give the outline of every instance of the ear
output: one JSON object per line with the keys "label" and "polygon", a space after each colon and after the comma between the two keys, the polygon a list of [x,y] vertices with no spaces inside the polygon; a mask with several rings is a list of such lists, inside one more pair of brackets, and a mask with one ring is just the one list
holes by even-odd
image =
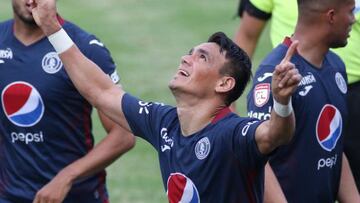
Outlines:
{"label": "ear", "polygon": [[225,93],[231,91],[235,86],[236,82],[234,78],[229,76],[224,76],[220,78],[217,83],[215,89],[216,92],[221,93]]}
{"label": "ear", "polygon": [[329,9],[326,13],[327,19],[330,24],[333,24],[335,20],[335,10],[333,9]]}

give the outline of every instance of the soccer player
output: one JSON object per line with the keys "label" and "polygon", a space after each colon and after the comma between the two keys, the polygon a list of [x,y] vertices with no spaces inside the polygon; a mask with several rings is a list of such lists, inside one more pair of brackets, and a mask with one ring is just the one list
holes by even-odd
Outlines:
{"label": "soccer player", "polygon": [[[328,49],[346,46],[351,26],[355,21],[353,13],[355,2],[351,0],[298,0],[299,6],[299,17],[294,34],[291,38],[287,38],[269,54],[259,67],[255,75],[252,88],[248,96],[248,110],[251,117],[266,120],[271,117],[270,113],[272,108],[272,95],[270,88],[272,81],[272,72],[277,64],[285,54],[288,48],[295,39],[300,41],[297,51],[291,61],[295,64],[303,78],[300,83],[298,88],[292,98],[296,119],[296,128],[294,140],[288,145],[279,147],[269,160],[288,202],[334,202],[337,198],[342,202],[356,202],[360,201],[347,160],[343,158],[343,148],[342,131],[347,117],[346,100],[347,91],[345,66],[339,57]],[[271,193],[264,196],[272,196],[270,202],[285,202],[286,200],[274,199],[279,197]]]}
{"label": "soccer player", "polygon": [[[294,31],[295,26],[298,14],[296,0],[241,0],[238,14],[242,16],[239,27],[235,36],[235,42],[247,52],[251,57],[256,47],[259,36],[271,17],[270,36],[272,45],[275,46],[282,42],[284,36],[290,36]],[[360,116],[360,108],[357,107],[360,102],[360,13],[360,0],[355,0],[355,8],[353,11],[355,15],[355,22],[352,28],[348,42],[345,48],[339,48],[331,50],[341,57],[345,64],[348,82],[347,104],[349,113],[344,130],[344,151],[349,161],[357,186],[360,191],[360,137],[358,132],[360,132],[360,126],[357,121]]]}
{"label": "soccer player", "polygon": [[[0,23],[0,73],[1,107],[0,116],[0,203],[28,203],[32,202],[37,192],[46,184],[59,173],[71,174],[71,178],[64,180],[70,191],[64,202],[77,203],[81,202],[92,203],[109,202],[105,182],[105,171],[94,167],[94,164],[104,167],[128,150],[134,145],[134,136],[120,127],[100,113],[99,115],[102,120],[108,134],[97,148],[93,149],[94,139],[92,131],[91,117],[92,107],[80,94],[76,89],[66,73],[62,62],[42,31],[35,23],[28,0],[12,0],[14,18],[4,22]],[[109,52],[97,38],[58,16],[59,22],[86,56],[100,67],[115,84],[119,79],[115,66]],[[76,167],[64,168],[75,161]],[[87,176],[75,182],[77,175]],[[101,148],[107,148],[106,154],[102,152]],[[90,171],[95,174],[90,176],[85,175]],[[84,163],[87,167],[82,167]]]}
{"label": "soccer player", "polygon": [[296,48],[296,43],[292,45],[287,54],[274,72],[272,91],[274,95],[274,109],[270,121],[260,122],[256,119],[242,118],[230,112],[228,106],[241,95],[250,77],[251,71],[250,61],[247,54],[222,33],[216,33],[209,38],[208,42],[199,45],[191,49],[189,53],[182,57],[180,65],[169,85],[177,103],[176,108],[158,103],[149,103],[141,101],[125,92],[119,87],[114,85],[106,75],[101,72],[99,68],[82,54],[56,20],[56,9],[54,0],[36,0],[33,4],[33,13],[38,24],[47,35],[65,65],[67,72],[79,91],[95,106],[119,124],[150,142],[158,152],[163,182],[170,202],[262,202],[263,169],[267,159],[267,155],[278,146],[289,142],[293,133],[295,123],[291,105],[288,103],[301,78],[293,65],[289,61]]}

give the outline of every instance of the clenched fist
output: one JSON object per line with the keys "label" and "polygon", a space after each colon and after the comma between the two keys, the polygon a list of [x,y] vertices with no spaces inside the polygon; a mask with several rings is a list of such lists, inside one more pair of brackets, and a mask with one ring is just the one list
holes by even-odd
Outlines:
{"label": "clenched fist", "polygon": [[56,0],[30,0],[30,4],[32,8],[32,14],[37,25],[42,29],[44,33],[48,36],[56,32],[61,29],[61,26],[57,19]]}

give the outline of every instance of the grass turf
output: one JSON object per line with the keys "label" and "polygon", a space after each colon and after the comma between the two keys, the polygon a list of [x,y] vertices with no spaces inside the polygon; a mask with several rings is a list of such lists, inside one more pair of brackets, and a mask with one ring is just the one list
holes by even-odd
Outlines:
{"label": "grass turf", "polygon": [[[147,101],[160,101],[165,103],[174,104],[174,100],[166,85],[174,73],[180,61],[180,57],[188,52],[190,48],[206,40],[213,32],[222,31],[232,38],[240,20],[235,18],[238,0],[225,0],[221,1],[211,0],[194,1],[190,0],[172,0],[168,1],[162,0],[105,0],[101,1],[89,0],[82,0],[70,1],[60,0],[58,4],[59,13],[66,19],[71,21],[100,38],[109,49],[118,67],[118,72],[125,90]],[[156,151],[148,144],[138,137],[136,147],[118,160],[107,169],[108,173],[107,179],[111,202],[140,203],[144,202],[151,203],[167,202],[163,186]],[[270,49],[270,43],[266,33],[260,40],[261,48],[257,50],[254,59],[254,68],[259,62]],[[0,0],[0,22],[12,17],[11,1],[5,0]],[[97,141],[106,135],[98,121],[97,114],[93,114],[94,130]],[[246,98],[245,93],[236,104],[241,115],[245,115]]]}

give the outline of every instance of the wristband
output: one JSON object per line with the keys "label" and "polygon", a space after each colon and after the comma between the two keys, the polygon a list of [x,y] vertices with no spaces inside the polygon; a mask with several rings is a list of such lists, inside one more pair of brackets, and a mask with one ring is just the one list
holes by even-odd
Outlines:
{"label": "wristband", "polygon": [[48,39],[54,48],[57,53],[60,54],[64,52],[70,48],[74,43],[63,28],[60,29],[60,30],[48,36]]}
{"label": "wristband", "polygon": [[291,97],[290,100],[288,104],[286,105],[285,105],[278,103],[274,98],[273,101],[273,108],[276,114],[281,117],[288,117],[292,112],[293,111]]}

